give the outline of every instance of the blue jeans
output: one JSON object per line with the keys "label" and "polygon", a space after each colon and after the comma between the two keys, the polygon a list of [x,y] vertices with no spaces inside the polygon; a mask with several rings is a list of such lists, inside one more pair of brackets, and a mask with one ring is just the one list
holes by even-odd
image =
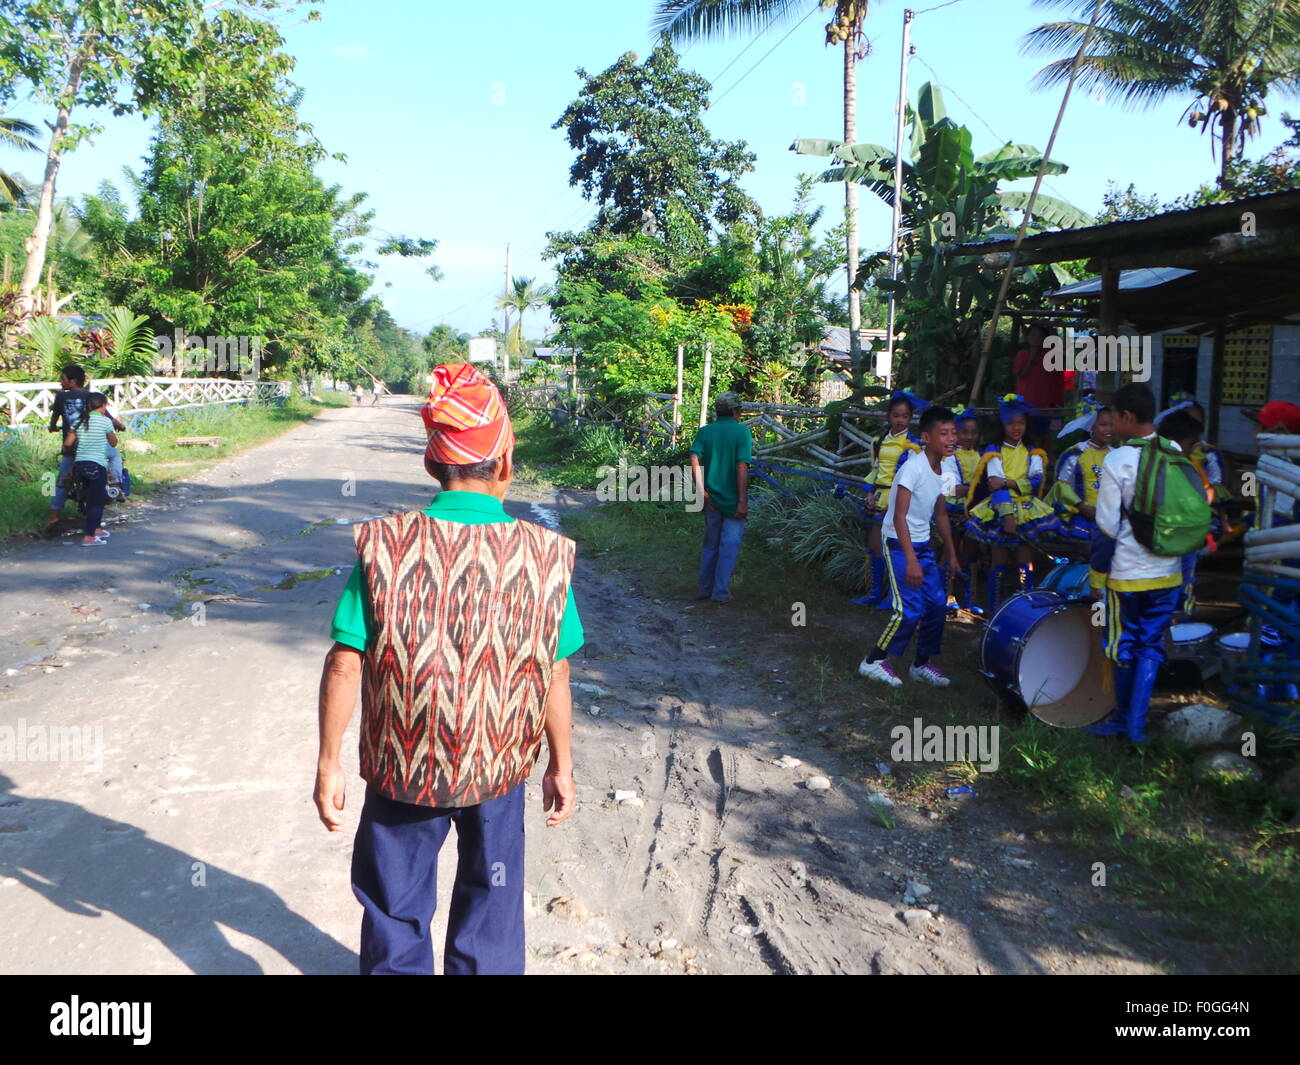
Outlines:
{"label": "blue jeans", "polygon": [[360,966],[362,974],[432,975],[434,960],[430,925],[437,905],[437,857],[452,825],[456,825],[458,860],[446,934],[444,968],[445,974],[522,974],[524,970],[524,783],[502,796],[474,806],[454,808],[429,807],[394,801],[368,788],[355,839],[351,873],[353,890],[364,910],[361,933]]}
{"label": "blue jeans", "polygon": [[61,511],[66,501],[67,495],[66,479],[74,467],[75,455],[66,455],[61,457],[50,507],[54,511]]}
{"label": "blue jeans", "polygon": [[745,526],[745,519],[725,516],[715,508],[705,505],[704,512],[706,526],[698,582],[698,594],[722,602],[730,600],[729,584],[738,556]]}
{"label": "blue jeans", "polygon": [[84,529],[84,535],[91,537],[100,526],[107,498],[107,469],[95,461],[80,461],[75,463],[75,476],[84,484],[86,509]]}

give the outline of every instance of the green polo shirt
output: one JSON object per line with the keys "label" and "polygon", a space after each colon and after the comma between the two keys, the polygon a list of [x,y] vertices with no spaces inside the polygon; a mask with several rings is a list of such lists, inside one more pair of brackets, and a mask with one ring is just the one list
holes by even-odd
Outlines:
{"label": "green polo shirt", "polygon": [[[332,623],[331,634],[333,640],[363,652],[367,648],[374,625],[362,567],[359,559],[353,569],[337,604]],[[513,522],[500,501],[488,494],[462,491],[442,491],[423,512],[432,518],[471,525]],[[561,623],[556,655],[556,662],[569,657],[584,644],[584,634],[570,585],[567,590],[565,611]]]}
{"label": "green polo shirt", "polygon": [[699,429],[689,450],[698,456],[703,467],[705,487],[719,513],[729,517],[734,516],[739,500],[737,465],[742,462],[748,463],[752,460],[753,443],[750,431],[732,416],[724,416]]}

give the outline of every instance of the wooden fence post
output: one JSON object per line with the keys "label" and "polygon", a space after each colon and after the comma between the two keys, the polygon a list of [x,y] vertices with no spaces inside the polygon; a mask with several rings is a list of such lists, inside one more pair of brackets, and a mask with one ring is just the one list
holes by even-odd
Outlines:
{"label": "wooden fence post", "polygon": [[676,387],[673,411],[673,421],[672,446],[676,447],[678,435],[681,427],[681,407],[683,399],[684,373],[684,344],[679,343],[677,347],[676,378]]}
{"label": "wooden fence post", "polygon": [[712,343],[708,341],[705,348],[705,352],[699,421],[699,426],[703,427],[707,421],[707,411],[709,395],[711,373]]}

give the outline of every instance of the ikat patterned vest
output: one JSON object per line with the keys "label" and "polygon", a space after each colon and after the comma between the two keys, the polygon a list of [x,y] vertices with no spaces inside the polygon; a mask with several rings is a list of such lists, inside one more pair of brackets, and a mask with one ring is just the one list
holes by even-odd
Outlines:
{"label": "ikat patterned vest", "polygon": [[471,806],[503,795],[527,778],[538,757],[544,730],[544,710],[575,553],[573,541],[529,522],[464,525],[412,512],[365,522],[354,529],[372,609],[373,631],[363,673],[360,766],[362,777],[389,799],[425,806]]}

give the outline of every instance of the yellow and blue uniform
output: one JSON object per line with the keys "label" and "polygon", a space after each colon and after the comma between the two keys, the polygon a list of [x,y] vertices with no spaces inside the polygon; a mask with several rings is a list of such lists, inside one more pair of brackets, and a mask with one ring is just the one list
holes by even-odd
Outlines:
{"label": "yellow and blue uniform", "polygon": [[865,480],[875,494],[875,503],[868,515],[871,520],[878,523],[882,521],[888,508],[893,481],[901,464],[911,455],[920,452],[922,447],[920,439],[908,428],[899,434],[886,433],[881,437],[876,449],[876,463]]}
{"label": "yellow and blue uniform", "polygon": [[947,508],[951,519],[955,522],[965,520],[968,500],[976,478],[982,455],[977,448],[959,448],[955,450],[953,455],[943,459],[944,470],[951,473],[957,478],[956,484],[967,485],[967,494],[961,497],[950,497],[947,502]]}
{"label": "yellow and blue uniform", "polygon": [[[969,509],[970,516],[965,525],[965,533],[982,542],[1004,546],[1017,546],[1026,540],[1060,528],[1053,508],[1041,498],[1047,456],[1043,451],[1004,441],[986,448],[980,460],[970,498],[981,500]],[[1013,515],[1017,531],[1009,537],[1002,529],[1002,518],[1008,514]],[[1000,489],[992,490],[987,486],[989,476],[1002,478],[1009,483]]]}
{"label": "yellow and blue uniform", "polygon": [[1081,504],[1095,509],[1102,470],[1106,457],[1112,449],[1109,445],[1097,445],[1089,438],[1074,445],[1061,454],[1057,462],[1054,484],[1047,497],[1053,504],[1059,520],[1059,535],[1067,538],[1090,542],[1098,530],[1096,524],[1078,511]]}

